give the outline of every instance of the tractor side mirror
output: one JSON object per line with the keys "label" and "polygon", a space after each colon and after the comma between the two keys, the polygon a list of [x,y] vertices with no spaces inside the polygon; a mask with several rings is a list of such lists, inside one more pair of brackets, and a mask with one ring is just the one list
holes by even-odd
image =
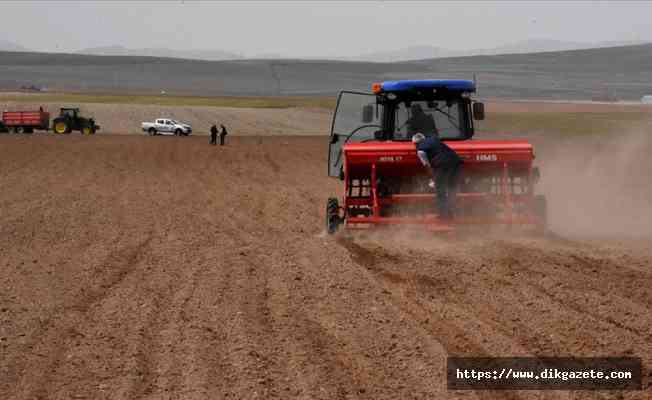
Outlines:
{"label": "tractor side mirror", "polygon": [[480,102],[474,102],[473,105],[473,116],[475,120],[484,120],[485,116],[484,103]]}
{"label": "tractor side mirror", "polygon": [[373,122],[374,118],[374,107],[372,104],[368,104],[363,106],[362,113],[362,122],[366,124]]}

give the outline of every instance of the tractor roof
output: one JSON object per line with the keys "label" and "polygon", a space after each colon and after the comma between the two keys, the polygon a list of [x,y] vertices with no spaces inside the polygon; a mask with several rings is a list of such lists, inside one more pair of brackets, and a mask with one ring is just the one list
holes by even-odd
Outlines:
{"label": "tractor roof", "polygon": [[431,80],[411,80],[389,81],[373,84],[373,89],[374,93],[389,92],[394,92],[409,91],[421,89],[444,89],[450,91],[471,92],[475,92],[475,82],[468,80],[445,80],[433,79]]}

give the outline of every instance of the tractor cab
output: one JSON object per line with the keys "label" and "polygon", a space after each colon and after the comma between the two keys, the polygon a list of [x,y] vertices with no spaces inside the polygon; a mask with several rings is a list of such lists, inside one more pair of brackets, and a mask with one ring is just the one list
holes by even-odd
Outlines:
{"label": "tractor cab", "polygon": [[61,117],[65,117],[69,118],[78,119],[80,111],[79,108],[60,108],[60,112],[59,116]]}
{"label": "tractor cab", "polygon": [[329,198],[327,208],[327,230],[332,233],[343,223],[348,229],[386,225],[420,225],[436,230],[444,226],[437,215],[433,190],[429,186],[429,175],[417,157],[415,145],[410,141],[416,132],[428,136],[437,135],[464,160],[456,197],[456,217],[445,225],[486,224],[518,224],[542,227],[545,223],[545,198],[534,193],[534,185],[538,177],[538,170],[533,166],[534,154],[532,145],[527,140],[471,140],[475,134],[474,120],[484,120],[484,104],[473,100],[471,96],[476,90],[474,82],[467,80],[407,80],[376,83],[372,84],[372,93],[342,91],[339,95],[332,123],[329,145],[328,175],[344,181],[344,196],[341,202],[336,198]]}
{"label": "tractor cab", "polygon": [[373,84],[373,93],[342,91],[339,95],[332,125],[329,158],[329,175],[335,177],[343,177],[342,149],[345,144],[350,143],[381,141],[398,141],[409,142],[414,134],[419,132],[429,136],[437,132],[441,140],[467,140],[472,138],[474,134],[473,116],[478,120],[484,119],[484,104],[471,100],[471,94],[475,92],[475,83],[467,80],[412,80],[408,81],[391,81]]}

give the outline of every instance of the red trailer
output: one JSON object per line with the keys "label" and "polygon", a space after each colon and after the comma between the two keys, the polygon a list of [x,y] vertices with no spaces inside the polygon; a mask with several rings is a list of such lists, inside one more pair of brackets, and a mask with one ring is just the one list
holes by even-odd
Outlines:
{"label": "red trailer", "polygon": [[41,109],[36,111],[3,111],[1,122],[9,132],[18,133],[32,133],[35,129],[42,130],[48,130],[49,126],[50,114]]}

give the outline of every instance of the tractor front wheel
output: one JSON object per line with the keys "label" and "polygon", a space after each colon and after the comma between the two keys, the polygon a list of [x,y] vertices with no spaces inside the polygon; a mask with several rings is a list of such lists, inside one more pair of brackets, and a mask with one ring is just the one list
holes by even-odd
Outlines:
{"label": "tractor front wheel", "polygon": [[326,227],[328,234],[332,234],[336,233],[340,225],[343,221],[343,219],[340,215],[340,210],[339,203],[337,198],[330,198],[327,200],[326,213]]}
{"label": "tractor front wheel", "polygon": [[92,127],[88,126],[84,126],[83,128],[82,126],[81,133],[84,135],[90,135],[94,134],[94,131]]}
{"label": "tractor front wheel", "polygon": [[58,121],[54,123],[54,125],[53,129],[55,133],[60,134],[64,134],[68,133],[68,127],[66,122],[64,121]]}

